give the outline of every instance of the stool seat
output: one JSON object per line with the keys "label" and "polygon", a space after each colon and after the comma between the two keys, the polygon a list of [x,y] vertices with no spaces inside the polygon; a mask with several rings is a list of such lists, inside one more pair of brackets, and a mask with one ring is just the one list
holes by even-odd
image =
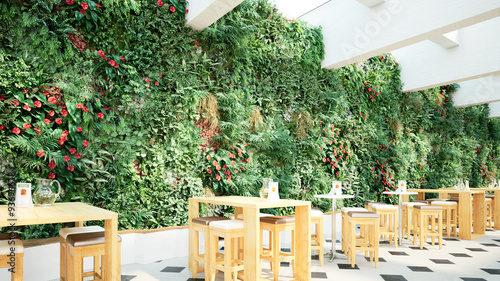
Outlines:
{"label": "stool seat", "polygon": [[492,201],[493,199],[489,197],[487,197],[486,196],[485,201]]}
{"label": "stool seat", "polygon": [[357,211],[359,212],[353,211],[348,212],[348,214],[349,217],[358,218],[378,218],[379,216],[378,214],[371,212]]}
{"label": "stool seat", "polygon": [[398,208],[398,207],[394,205],[390,205],[386,204],[385,205],[381,204],[375,204],[371,206],[373,209],[390,210],[397,210]]}
{"label": "stool seat", "polygon": [[[261,213],[259,214],[261,218],[262,217],[274,216],[275,215],[265,213]],[[239,214],[237,217],[237,219],[243,220],[244,219],[244,215],[243,214]]]}
{"label": "stool seat", "polygon": [[486,194],[485,197],[488,198],[494,199],[494,194]]}
{"label": "stool seat", "polygon": [[416,205],[415,204],[414,209],[425,210],[442,210],[442,207],[433,205]]}
{"label": "stool seat", "polygon": [[214,221],[210,223],[210,227],[222,229],[226,230],[239,229],[243,229],[244,227],[244,221],[240,220],[220,220],[218,221]]}
{"label": "stool seat", "polygon": [[225,220],[231,220],[228,218],[214,216],[210,217],[201,217],[193,218],[192,221],[194,223],[209,226],[211,222]]}
{"label": "stool seat", "polygon": [[352,211],[356,211],[367,212],[369,211],[365,208],[359,207],[345,207],[341,208],[341,211],[346,213]]}
{"label": "stool seat", "polygon": [[13,240],[1,240],[0,243],[0,256],[7,255],[9,255],[11,252],[11,248],[14,248],[15,246],[15,250],[14,253],[18,254],[19,253],[24,253],[24,247],[22,241],[23,240],[15,239]]}
{"label": "stool seat", "polygon": [[402,204],[400,205],[405,206],[410,206],[412,207],[416,205],[427,205],[426,201],[425,203],[423,202],[418,202],[412,201],[414,202],[402,202]]}
{"label": "stool seat", "polygon": [[295,223],[295,217],[293,216],[272,216],[270,217],[261,217],[260,220],[261,223],[274,224],[282,224]]}
{"label": "stool seat", "polygon": [[63,239],[67,239],[67,236],[71,234],[89,233],[96,232],[103,232],[104,230],[105,229],[99,226],[86,226],[84,227],[71,227],[63,228],[59,230],[59,234]]}
{"label": "stool seat", "polygon": [[[95,245],[104,244],[105,240],[104,234],[104,230],[103,232],[82,233],[76,234],[72,234],[67,236],[67,240],[68,244],[74,247],[81,247]],[[118,237],[118,242],[122,242],[121,236],[119,234]]]}
{"label": "stool seat", "polygon": [[432,200],[431,205],[457,205],[457,202],[453,201],[433,201]]}
{"label": "stool seat", "polygon": [[427,204],[429,202],[426,200],[414,200],[410,203],[423,203]]}
{"label": "stool seat", "polygon": [[[14,269],[11,273],[11,281],[23,281],[23,267],[24,251],[24,247],[22,241],[17,233],[3,233],[0,237],[0,268],[12,268],[14,265]],[[13,251],[16,255],[11,255]],[[11,262],[15,263],[12,266]]]}
{"label": "stool seat", "polygon": [[311,217],[324,217],[324,213],[318,208],[311,208]]}

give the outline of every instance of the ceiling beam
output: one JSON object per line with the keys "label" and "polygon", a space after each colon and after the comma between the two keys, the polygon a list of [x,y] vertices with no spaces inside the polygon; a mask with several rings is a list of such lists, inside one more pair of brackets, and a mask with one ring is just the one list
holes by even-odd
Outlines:
{"label": "ceiling beam", "polygon": [[244,0],[189,0],[187,7],[188,10],[189,8],[189,12],[186,16],[186,26],[187,26],[199,31],[204,29],[212,24],[227,13],[240,4]]}
{"label": "ceiling beam", "polygon": [[453,98],[454,106],[461,107],[482,104],[496,102],[500,102],[500,74],[494,75],[462,82],[460,83],[460,87],[457,92],[453,94]]}
{"label": "ceiling beam", "polygon": [[500,16],[500,0],[442,0],[438,1],[432,0],[387,0],[383,3],[372,8],[367,7],[357,1],[349,0],[334,0],[326,3],[320,7],[302,16],[301,19],[311,24],[322,26],[323,40],[325,47],[325,57],[321,64],[325,68],[338,68],[357,62],[434,37],[483,21]]}
{"label": "ceiling beam", "polygon": [[500,35],[500,17],[496,18],[467,27],[460,30],[460,45],[454,48],[444,49],[436,45],[429,41],[425,41],[391,52],[401,66],[401,79],[404,85],[402,90],[406,92],[422,90],[448,84],[456,83],[500,73]]}
{"label": "ceiling beam", "polygon": [[369,8],[371,8],[380,4],[386,1],[384,0],[355,0],[362,4],[368,7]]}
{"label": "ceiling beam", "polygon": [[458,35],[460,30],[457,30],[452,32],[434,37],[429,38],[429,42],[430,41],[434,43],[443,48],[447,49],[451,48],[456,47],[459,45],[458,40]]}
{"label": "ceiling beam", "polygon": [[496,102],[494,103],[490,103],[489,106],[490,109],[489,118],[496,118],[500,117],[500,102]]}

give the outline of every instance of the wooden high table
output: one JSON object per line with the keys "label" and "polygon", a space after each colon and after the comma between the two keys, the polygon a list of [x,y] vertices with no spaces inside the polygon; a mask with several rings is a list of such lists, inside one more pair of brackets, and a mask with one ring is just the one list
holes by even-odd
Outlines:
{"label": "wooden high table", "polygon": [[[415,200],[425,200],[425,193],[439,193],[441,198],[447,198],[449,193],[454,193],[459,194],[458,211],[460,216],[459,219],[460,226],[459,231],[459,239],[472,240],[485,236],[486,222],[485,195],[484,190],[472,189],[469,191],[460,191],[449,188],[445,189],[412,189],[406,190],[419,193],[415,196]],[[408,196],[405,196],[404,201],[408,201]],[[472,221],[474,221],[474,226],[472,229]],[[474,195],[472,200],[472,194]]]}
{"label": "wooden high table", "polygon": [[[260,249],[262,246],[262,241],[260,241],[260,209],[267,208],[290,207],[295,207],[295,267],[294,265],[295,280],[304,281],[311,280],[311,245],[310,241],[311,237],[311,220],[310,216],[311,208],[311,202],[307,201],[289,200],[282,199],[276,202],[272,202],[255,197],[227,196],[222,196],[218,197],[189,198],[189,229],[190,241],[197,239],[194,235],[192,219],[199,216],[199,203],[231,206],[235,206],[235,214],[243,212],[245,229],[244,232],[244,276],[246,281],[267,280],[261,278],[260,257]],[[189,268],[192,272],[194,265],[194,260],[192,257],[194,253],[194,246],[191,242],[189,245]]]}
{"label": "wooden high table", "polygon": [[[497,203],[495,201],[493,212],[495,219],[498,218],[499,223],[495,223],[494,225],[494,229],[496,230],[500,230],[500,203]],[[492,191],[493,193],[494,191],[494,198],[495,198],[497,202],[500,202],[500,188],[489,188],[486,187],[482,188],[472,188],[472,190]]]}
{"label": "wooden high table", "polygon": [[117,256],[118,245],[117,236],[118,214],[114,212],[103,209],[86,204],[77,202],[68,202],[64,203],[56,203],[50,206],[43,207],[37,206],[30,208],[16,208],[12,213],[12,217],[7,205],[0,205],[0,227],[10,227],[12,223],[18,226],[58,223],[76,222],[76,226],[83,226],[83,221],[105,220],[105,253],[104,260],[105,268],[111,268],[114,270],[106,270],[104,280],[108,281],[119,281],[121,277],[118,274],[121,263]]}

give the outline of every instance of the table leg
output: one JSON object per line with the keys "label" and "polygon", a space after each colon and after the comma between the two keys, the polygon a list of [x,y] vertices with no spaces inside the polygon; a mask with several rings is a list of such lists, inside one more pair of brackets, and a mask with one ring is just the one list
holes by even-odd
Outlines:
{"label": "table leg", "polygon": [[486,227],[486,218],[485,197],[485,193],[483,192],[481,193],[475,193],[473,197],[473,224],[474,222],[473,231],[473,239],[480,238],[477,236],[484,236]]}
{"label": "table leg", "polygon": [[421,192],[417,191],[418,193],[419,194],[415,195],[415,200],[425,200],[425,192]]}
{"label": "table leg", "polygon": [[84,222],[82,221],[78,221],[76,222],[75,223],[75,227],[83,227],[84,226]]}
{"label": "table leg", "polygon": [[459,192],[459,212],[460,216],[459,221],[460,225],[459,238],[466,240],[472,240],[472,210],[471,193],[466,191],[461,191],[463,192]]}
{"label": "table leg", "polygon": [[399,241],[399,245],[402,245],[402,208],[403,196],[405,195],[399,195],[398,204],[398,229]]}
{"label": "table leg", "polygon": [[105,280],[115,281],[119,281],[121,277],[120,275],[121,271],[121,258],[118,254],[118,238],[117,240],[118,232],[118,219],[116,214],[114,218],[105,220],[105,251],[104,262],[106,270],[105,271]]}
{"label": "table leg", "polygon": [[245,261],[244,268],[245,280],[260,280],[261,271],[260,264],[260,254],[262,246],[262,241],[260,241],[260,222],[259,209],[247,207],[248,208],[243,208],[244,220],[244,255]]}
{"label": "table leg", "polygon": [[336,219],[336,200],[334,197],[332,200],[332,244],[331,251],[330,262],[333,261],[334,258],[336,253]]}
{"label": "table leg", "polygon": [[500,190],[495,190],[494,193],[494,198],[495,198],[493,214],[494,218],[494,229],[496,230],[500,230]]}
{"label": "table leg", "polygon": [[295,217],[295,266],[294,270],[295,276],[295,280],[305,281],[307,280],[311,280],[311,245],[310,241],[311,237],[311,208],[310,204],[305,206],[296,206],[295,209],[296,212]]}
{"label": "table leg", "polygon": [[[194,227],[192,224],[192,219],[198,217],[199,215],[199,203],[196,199],[192,198],[188,198],[189,203],[188,216],[189,246],[188,268],[191,271],[193,271],[195,262],[194,259],[195,251],[195,247],[194,243],[195,239],[198,239],[195,234]],[[209,245],[205,245],[206,248]],[[207,273],[204,274],[207,275]]]}

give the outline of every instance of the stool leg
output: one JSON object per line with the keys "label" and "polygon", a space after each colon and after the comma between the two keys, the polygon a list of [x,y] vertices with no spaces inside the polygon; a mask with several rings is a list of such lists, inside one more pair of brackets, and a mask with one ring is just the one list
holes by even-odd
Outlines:
{"label": "stool leg", "polygon": [[[210,259],[210,263],[211,265],[215,265],[216,263],[216,259],[218,251],[218,236],[214,235],[211,235],[210,240],[210,246],[209,244],[211,254]],[[210,268],[209,273],[205,272],[205,276],[210,276],[210,281],[214,281],[215,280],[216,270],[212,268]]]}
{"label": "stool leg", "polygon": [[273,259],[272,258],[273,270],[274,280],[276,281],[278,280],[280,265],[279,261],[280,255],[280,233],[277,231],[272,231],[274,232],[273,239],[273,247],[272,251]]}
{"label": "stool leg", "polygon": [[82,281],[83,267],[83,258],[80,251],[78,249],[74,249],[73,264],[74,268],[73,272],[75,281]]}
{"label": "stool leg", "polygon": [[[211,260],[210,258],[212,254],[210,244],[210,230],[207,226],[206,232],[204,234],[204,255],[205,259],[204,268],[204,272],[205,276],[210,276],[210,270]],[[193,271],[193,279],[197,278],[196,277],[196,273],[198,272],[199,263],[195,261],[194,269],[197,269]],[[199,245],[195,245],[195,247],[199,247]],[[197,249],[199,248],[194,248]]]}
{"label": "stool leg", "polygon": [[97,255],[93,257],[94,265],[93,272],[94,270],[94,279],[99,277],[102,276],[101,273],[100,260],[101,256],[99,255]]}
{"label": "stool leg", "polygon": [[420,227],[419,227],[420,249],[423,249],[423,242],[426,237],[424,237],[424,221],[427,219],[425,215],[424,217],[424,214],[420,214]]}
{"label": "stool leg", "polygon": [[[435,233],[436,232],[436,228],[435,221],[436,223],[435,217],[433,214],[431,217],[432,218],[431,223],[431,233]],[[434,234],[432,237],[431,235],[432,241],[432,246],[435,246],[435,240],[436,236]],[[441,215],[438,217],[438,221],[440,218],[442,221],[442,217]],[[442,223],[441,225],[441,230],[440,230],[442,234]],[[438,224],[439,226],[439,223]]]}
{"label": "stool leg", "polygon": [[323,230],[324,224],[322,220],[318,223],[317,232],[318,232],[317,235],[319,250],[318,251],[319,256],[320,264],[322,267],[324,264],[324,228]]}
{"label": "stool leg", "polygon": [[349,243],[351,246],[350,254],[351,260],[351,267],[354,268],[355,266],[355,250],[356,244],[355,240],[356,234],[355,232],[356,226],[357,225],[351,222],[350,235],[350,243]]}
{"label": "stool leg", "polygon": [[224,281],[231,281],[232,277],[231,270],[232,262],[231,257],[232,251],[231,238],[225,237],[224,240]]}
{"label": "stool leg", "polygon": [[61,281],[67,281],[66,270],[66,243],[62,236],[60,236],[60,277]]}
{"label": "stool leg", "polygon": [[[442,216],[440,215],[438,219],[438,237],[440,251],[442,248]],[[449,236],[449,232],[448,230],[448,234]]]}
{"label": "stool leg", "polygon": [[[194,238],[192,242],[194,246],[193,247],[196,251],[195,255],[198,256],[199,254],[199,231],[194,230]],[[193,263],[192,274],[192,278],[195,279],[198,271],[199,269],[199,263],[198,261],[194,261]],[[208,252],[205,250],[205,258],[206,256],[206,252]],[[207,236],[207,233],[204,233],[205,236]],[[205,249],[208,247],[207,246],[207,245],[205,245]],[[206,239],[205,240],[206,242]]]}

